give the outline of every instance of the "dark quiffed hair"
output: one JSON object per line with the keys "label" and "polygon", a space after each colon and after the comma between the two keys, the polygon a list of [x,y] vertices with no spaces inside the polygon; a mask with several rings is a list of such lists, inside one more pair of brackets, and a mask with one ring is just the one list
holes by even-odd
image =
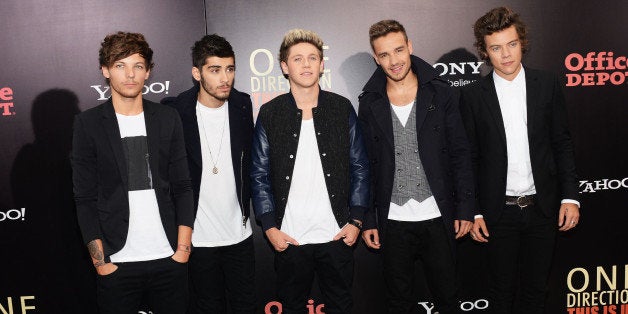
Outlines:
{"label": "dark quiffed hair", "polygon": [[107,35],[102,42],[99,52],[99,58],[100,66],[110,67],[115,62],[130,56],[136,53],[140,54],[145,60],[148,70],[152,69],[154,65],[152,61],[153,52],[145,39],[144,35],[138,33],[122,32],[120,31],[116,33]]}
{"label": "dark quiffed hair", "polygon": [[201,40],[197,41],[191,49],[192,51],[192,58],[193,66],[201,70],[206,61],[207,58],[212,57],[226,58],[230,57],[234,58],[235,63],[235,55],[231,45],[225,38],[215,34],[204,36]]}
{"label": "dark quiffed hair", "polygon": [[390,33],[402,32],[406,42],[408,41],[408,38],[404,26],[396,20],[383,20],[371,25],[369,32],[369,36],[371,47],[373,49],[373,42],[378,38],[385,36]]}
{"label": "dark quiffed hair", "polygon": [[517,32],[522,49],[522,53],[527,53],[528,44],[527,31],[526,26],[517,13],[507,7],[499,7],[491,10],[477,20],[473,27],[475,37],[475,41],[474,45],[482,59],[490,63],[490,61],[486,49],[485,37],[508,28],[514,25]]}

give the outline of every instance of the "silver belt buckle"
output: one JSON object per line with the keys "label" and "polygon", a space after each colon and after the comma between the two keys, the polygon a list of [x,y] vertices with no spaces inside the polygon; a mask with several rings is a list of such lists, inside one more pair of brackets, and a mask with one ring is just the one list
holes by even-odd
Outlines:
{"label": "silver belt buckle", "polygon": [[520,208],[524,208],[528,206],[529,204],[522,205],[523,201],[525,201],[526,196],[519,196],[516,201],[516,203]]}

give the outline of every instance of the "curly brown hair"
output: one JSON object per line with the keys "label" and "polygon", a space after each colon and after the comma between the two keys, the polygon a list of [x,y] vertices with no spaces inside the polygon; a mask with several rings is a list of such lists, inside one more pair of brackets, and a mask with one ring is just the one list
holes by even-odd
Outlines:
{"label": "curly brown hair", "polygon": [[499,7],[491,10],[477,20],[473,27],[475,37],[475,41],[474,45],[476,48],[480,57],[490,64],[490,60],[486,48],[485,37],[508,28],[514,25],[517,32],[522,49],[523,54],[527,53],[528,45],[527,30],[526,26],[517,13],[507,7]]}
{"label": "curly brown hair", "polygon": [[122,32],[120,31],[116,33],[107,35],[102,42],[99,52],[99,57],[100,67],[104,66],[108,67],[112,66],[114,62],[123,59],[136,53],[140,54],[145,59],[146,65],[149,70],[153,68],[154,64],[152,61],[153,51],[149,46],[143,34],[138,33]]}

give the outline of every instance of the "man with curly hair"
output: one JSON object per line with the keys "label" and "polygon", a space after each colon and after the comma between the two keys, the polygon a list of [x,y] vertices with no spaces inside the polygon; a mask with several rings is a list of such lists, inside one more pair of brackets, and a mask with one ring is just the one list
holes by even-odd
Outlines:
{"label": "man with curly hair", "polygon": [[578,189],[573,148],[567,124],[567,115],[560,82],[553,74],[522,66],[522,58],[528,47],[528,37],[525,25],[517,13],[506,7],[491,9],[474,24],[475,45],[481,57],[494,67],[492,73],[463,89],[461,95],[461,111],[472,149],[472,158],[477,190],[477,214],[471,233],[472,239],[487,244],[489,269],[489,300],[492,313],[543,313],[548,280],[557,231],[568,231],[579,223]]}

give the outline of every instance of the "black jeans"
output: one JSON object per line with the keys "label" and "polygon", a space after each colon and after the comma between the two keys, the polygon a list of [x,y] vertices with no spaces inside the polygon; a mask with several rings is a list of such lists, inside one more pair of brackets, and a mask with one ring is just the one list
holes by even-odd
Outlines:
{"label": "black jeans", "polygon": [[253,237],[251,236],[241,242],[233,245],[218,247],[195,247],[190,258],[190,294],[191,298],[189,314],[204,313],[254,313],[256,300],[254,279],[255,271],[255,259]]}
{"label": "black jeans", "polygon": [[353,249],[340,240],[326,243],[295,246],[291,245],[284,252],[275,252],[275,268],[277,275],[277,292],[279,300],[283,307],[283,314],[308,313],[306,306],[315,274],[317,277],[324,304],[323,312],[328,314],[345,313],[350,313],[353,303],[351,292],[353,277],[354,264]]}
{"label": "black jeans", "polygon": [[[415,263],[419,262],[424,272],[428,287],[432,295],[436,310],[441,314],[458,313],[456,274],[455,262],[449,238],[454,236],[447,234],[442,218],[438,217],[427,221],[411,222],[388,220],[382,246],[384,275],[388,313],[394,314],[419,313],[419,309],[415,286]],[[424,301],[428,296],[417,296]]]}
{"label": "black jeans", "polygon": [[117,263],[118,269],[109,275],[97,277],[97,300],[100,314],[137,314],[144,297],[148,302],[149,309],[155,314],[182,314],[186,312],[188,301],[188,265],[176,262],[169,257],[162,259],[138,262]]}
{"label": "black jeans", "polygon": [[489,297],[491,313],[507,314],[505,313],[543,313],[549,273],[554,249],[557,226],[557,219],[545,217],[538,206],[533,205],[521,209],[516,205],[506,205],[499,221],[495,224],[487,226],[490,236],[487,248],[490,274]]}

